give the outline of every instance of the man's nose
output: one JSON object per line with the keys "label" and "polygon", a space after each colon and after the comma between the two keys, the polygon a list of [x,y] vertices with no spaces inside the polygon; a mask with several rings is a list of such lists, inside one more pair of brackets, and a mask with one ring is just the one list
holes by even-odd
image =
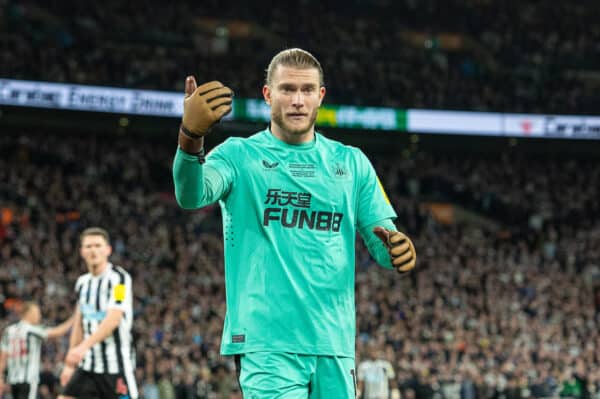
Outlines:
{"label": "man's nose", "polygon": [[298,90],[292,97],[292,105],[296,107],[302,107],[304,104],[304,97],[302,93],[302,91]]}

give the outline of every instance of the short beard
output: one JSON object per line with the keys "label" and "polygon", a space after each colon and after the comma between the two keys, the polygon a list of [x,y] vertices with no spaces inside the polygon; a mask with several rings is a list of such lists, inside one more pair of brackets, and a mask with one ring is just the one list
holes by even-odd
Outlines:
{"label": "short beard", "polygon": [[314,126],[317,117],[318,109],[319,108],[315,108],[312,113],[308,118],[309,122],[307,128],[296,128],[291,126],[285,122],[283,114],[281,110],[276,110],[272,108],[271,117],[274,123],[278,125],[282,129],[287,132],[293,135],[302,135],[308,133]]}

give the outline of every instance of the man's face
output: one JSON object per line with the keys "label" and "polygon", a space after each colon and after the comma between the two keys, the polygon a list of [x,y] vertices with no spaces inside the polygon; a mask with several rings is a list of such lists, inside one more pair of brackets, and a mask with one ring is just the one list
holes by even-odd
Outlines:
{"label": "man's face", "polygon": [[38,325],[41,321],[41,312],[39,307],[37,306],[33,306],[28,310],[29,315],[28,316],[30,320],[31,324]]}
{"label": "man's face", "polygon": [[271,118],[273,123],[283,130],[293,135],[302,135],[312,131],[320,105],[325,94],[325,88],[320,86],[319,71],[315,68],[301,69],[281,65],[277,66],[273,75],[271,84],[263,86],[263,93],[265,100],[271,107]]}
{"label": "man's face", "polygon": [[88,235],[82,238],[80,253],[85,262],[90,272],[94,274],[98,272],[108,261],[108,258],[111,253],[112,249],[103,236],[97,235]]}
{"label": "man's face", "polygon": [[379,346],[375,343],[373,342],[369,342],[367,349],[368,358],[373,359],[371,360],[376,360],[379,358],[380,354]]}

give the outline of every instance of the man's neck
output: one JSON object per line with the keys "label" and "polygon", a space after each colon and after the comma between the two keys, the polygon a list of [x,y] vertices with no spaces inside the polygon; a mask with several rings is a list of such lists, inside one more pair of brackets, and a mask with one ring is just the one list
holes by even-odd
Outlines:
{"label": "man's neck", "polygon": [[93,276],[98,276],[104,273],[108,267],[109,263],[110,262],[105,262],[105,263],[97,265],[92,265],[88,266],[88,268],[90,272]]}
{"label": "man's neck", "polygon": [[275,123],[271,123],[271,133],[277,138],[285,143],[294,145],[297,144],[304,144],[313,141],[315,136],[314,127],[308,131],[304,133],[300,134],[293,134],[285,130],[280,127]]}

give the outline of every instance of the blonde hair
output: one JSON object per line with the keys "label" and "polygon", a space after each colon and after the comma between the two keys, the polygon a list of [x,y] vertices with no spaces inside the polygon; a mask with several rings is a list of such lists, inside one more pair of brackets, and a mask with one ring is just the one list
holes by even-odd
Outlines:
{"label": "blonde hair", "polygon": [[324,77],[323,70],[318,60],[309,52],[299,48],[290,48],[292,49],[287,49],[280,52],[273,57],[266,70],[265,84],[269,86],[272,82],[272,78],[275,71],[279,65],[302,69],[307,69],[314,68],[318,70],[319,76],[320,86],[324,86]]}
{"label": "blonde hair", "polygon": [[80,244],[84,242],[83,241],[84,237],[89,236],[102,236],[105,240],[107,244],[110,244],[109,234],[108,233],[105,229],[98,227],[92,227],[85,229],[80,235]]}

